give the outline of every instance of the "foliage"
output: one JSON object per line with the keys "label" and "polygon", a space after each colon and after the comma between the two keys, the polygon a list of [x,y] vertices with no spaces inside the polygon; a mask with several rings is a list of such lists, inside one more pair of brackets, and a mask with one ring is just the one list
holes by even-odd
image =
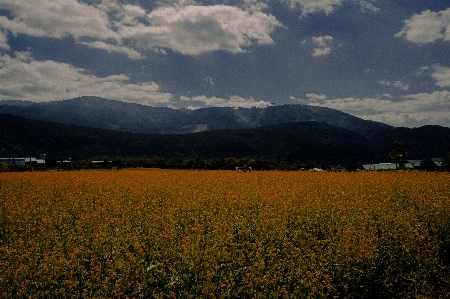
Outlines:
{"label": "foliage", "polygon": [[428,158],[429,159],[422,160],[420,163],[420,169],[428,171],[433,171],[437,169],[436,165],[433,161],[432,159]]}
{"label": "foliage", "polygon": [[350,171],[355,171],[362,168],[362,166],[360,162],[353,161],[349,161],[345,166],[345,170]]}
{"label": "foliage", "polygon": [[0,172],[6,172],[10,170],[8,166],[9,165],[7,165],[4,163],[0,162]]}
{"label": "foliage", "polygon": [[394,146],[392,150],[390,151],[389,156],[396,164],[396,169],[403,169],[406,159],[406,150],[404,145],[403,142],[398,139],[394,141]]}
{"label": "foliage", "polygon": [[450,150],[449,150],[445,152],[442,159],[442,167],[441,165],[442,170],[450,171]]}
{"label": "foliage", "polygon": [[269,125],[303,121],[304,122],[313,120],[344,128],[363,134],[385,128],[391,128],[388,125],[364,120],[337,110],[327,108],[304,105],[280,105],[263,108],[249,108],[213,107],[195,110],[154,107],[104,99],[97,97],[81,97],[76,99],[41,103],[32,103],[32,105],[17,105],[17,102],[11,102],[7,101],[0,103],[0,112],[14,115],[69,124],[74,124],[98,128],[130,132],[150,134],[191,133],[196,132],[199,127],[210,130],[233,129],[247,129]]}
{"label": "foliage", "polygon": [[183,171],[165,170],[124,170],[120,171],[105,171],[0,173],[0,297],[5,298],[153,298],[193,298],[203,297],[237,298],[442,298],[449,293],[450,241],[450,178],[448,173],[398,172],[330,173],[288,172]]}
{"label": "foliage", "polygon": [[[217,130],[192,134],[139,134],[41,121],[4,114],[0,114],[0,148],[2,156],[27,156],[45,153],[48,159],[59,160],[82,160],[97,156],[107,156],[113,159],[120,157],[142,157],[149,158],[158,156],[164,159],[176,159],[189,160],[194,158],[207,159],[222,159],[227,157],[246,158],[260,160],[294,162],[310,164],[343,165],[349,161],[359,161],[364,164],[385,161],[395,139],[401,136],[407,149],[409,159],[422,159],[426,157],[441,157],[443,152],[449,149],[450,128],[431,126],[411,129],[405,128],[389,128],[380,132],[375,129],[368,135],[361,135],[349,130],[317,122],[300,122],[280,124],[250,129]],[[290,153],[289,161],[286,160],[286,153]],[[293,165],[285,165],[287,170]]]}

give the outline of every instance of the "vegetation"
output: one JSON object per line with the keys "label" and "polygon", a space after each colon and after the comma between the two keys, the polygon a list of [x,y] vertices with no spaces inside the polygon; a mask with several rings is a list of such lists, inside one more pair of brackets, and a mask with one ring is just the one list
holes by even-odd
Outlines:
{"label": "vegetation", "polygon": [[404,165],[406,161],[406,153],[407,153],[404,145],[403,142],[397,139],[394,143],[394,148],[390,151],[389,156],[396,164],[396,169],[404,169]]}
{"label": "vegetation", "polygon": [[442,169],[448,171],[450,171],[450,150],[446,151],[443,155],[442,164]]}
{"label": "vegetation", "polygon": [[450,178],[448,173],[409,172],[346,172],[342,173],[278,172],[192,171],[158,170],[123,170],[119,171],[100,171],[0,173],[0,297],[5,298],[171,298],[196,298],[201,297],[240,298],[444,298],[450,293]]}
{"label": "vegetation", "polygon": [[432,159],[428,158],[429,159],[422,160],[420,163],[420,169],[427,171],[434,171],[438,168],[435,163],[434,163]]}
{"label": "vegetation", "polygon": [[45,154],[49,160],[86,160],[95,157],[107,156],[111,159],[130,157],[134,159],[158,157],[175,161],[192,161],[196,159],[209,161],[234,157],[238,159],[251,159],[261,161],[269,161],[274,164],[306,165],[345,165],[350,161],[360,162],[363,164],[385,162],[395,140],[401,136],[410,159],[440,158],[448,149],[450,137],[450,128],[431,126],[413,129],[401,128],[390,129],[369,137],[365,137],[344,129],[317,122],[288,123],[252,129],[219,130],[192,134],[141,134],[97,129],[86,127],[34,120],[10,115],[0,114],[0,153],[2,157],[14,156],[18,157]]}
{"label": "vegetation", "polygon": [[105,129],[148,134],[193,133],[199,130],[247,129],[283,123],[296,122],[318,121],[363,134],[381,129],[390,128],[390,126],[382,123],[367,121],[337,110],[321,107],[316,107],[305,105],[287,105],[271,106],[264,108],[249,108],[213,107],[194,110],[154,107],[104,99],[97,97],[81,97],[76,99],[43,103],[22,102],[14,101],[0,101],[0,112],[29,118],[52,121],[60,123],[73,124]]}

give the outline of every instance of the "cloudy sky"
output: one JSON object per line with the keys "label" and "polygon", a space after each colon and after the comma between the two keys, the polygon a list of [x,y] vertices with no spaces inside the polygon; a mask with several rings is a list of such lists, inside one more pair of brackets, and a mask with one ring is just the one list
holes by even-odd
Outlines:
{"label": "cloudy sky", "polygon": [[396,126],[415,127],[428,124],[436,124],[450,127],[450,3],[445,0],[149,0],[0,0],[0,100],[27,100],[41,102],[69,99],[89,95],[149,105],[191,109],[216,106],[249,107],[288,104],[305,104],[334,108],[362,118],[379,121]]}

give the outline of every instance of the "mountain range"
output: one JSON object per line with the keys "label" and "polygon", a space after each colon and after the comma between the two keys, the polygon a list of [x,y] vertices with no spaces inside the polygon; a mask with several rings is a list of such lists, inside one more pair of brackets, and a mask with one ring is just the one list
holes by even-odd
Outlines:
{"label": "mountain range", "polygon": [[137,104],[111,100],[95,97],[81,97],[75,99],[42,103],[37,103],[22,101],[0,101],[0,113],[10,114],[35,119],[52,121],[61,123],[81,125],[90,127],[130,132],[152,134],[194,133],[222,129],[246,129],[291,122],[317,121],[353,131],[364,135],[369,134],[379,129],[389,128],[390,126],[380,123],[364,120],[333,109],[303,105],[292,105],[270,106],[263,108],[242,108],[216,107],[193,110],[145,106]]}
{"label": "mountain range", "polygon": [[207,158],[246,157],[274,160],[289,159],[307,162],[319,162],[334,164],[356,161],[371,163],[389,160],[388,155],[396,139],[403,142],[408,153],[407,159],[422,159],[441,156],[450,149],[450,128],[438,126],[426,126],[418,128],[397,128],[381,123],[361,119],[337,110],[303,105],[285,105],[262,108],[206,108],[194,110],[152,107],[94,97],[83,97],[75,99],[44,103],[37,103],[22,101],[0,101],[0,144],[3,156],[12,151],[15,155],[28,155],[32,153],[46,153],[47,157],[85,159],[97,156],[115,157],[120,156],[179,158],[183,159],[195,157]]}

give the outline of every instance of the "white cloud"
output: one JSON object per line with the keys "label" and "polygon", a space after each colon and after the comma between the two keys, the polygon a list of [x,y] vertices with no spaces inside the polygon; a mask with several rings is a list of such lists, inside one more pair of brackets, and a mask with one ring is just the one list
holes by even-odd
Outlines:
{"label": "white cloud", "polygon": [[371,3],[367,1],[360,1],[359,4],[363,12],[380,12],[380,8],[376,7]]}
{"label": "white cloud", "polygon": [[300,17],[305,17],[311,14],[318,13],[324,13],[328,16],[344,3],[352,3],[360,6],[363,12],[378,12],[380,9],[374,6],[371,2],[372,1],[358,0],[300,0],[281,0],[288,4],[292,9],[300,8],[302,12]]}
{"label": "white cloud", "polygon": [[[129,77],[123,74],[113,75],[105,77],[99,77],[89,74],[84,69],[76,68],[71,65],[50,60],[44,61],[35,60],[29,52],[16,52],[14,57],[5,54],[0,56],[0,100],[7,100],[16,99],[43,102],[74,98],[87,95],[103,97],[109,99],[154,106],[163,106],[176,108],[229,107],[266,107],[272,105],[269,101],[257,101],[252,98],[245,98],[237,96],[232,96],[228,99],[216,97],[196,96],[190,97],[182,96],[178,102],[171,93],[161,93],[159,85],[153,82],[131,83]],[[204,79],[213,84],[211,78]]]}
{"label": "white cloud", "polygon": [[139,47],[146,49],[163,48],[168,48],[180,53],[188,55],[197,55],[207,52],[222,50],[237,53],[244,52],[246,47],[256,44],[273,44],[270,34],[281,25],[274,16],[264,14],[260,12],[249,13],[236,7],[222,5],[210,6],[190,6],[181,7],[161,7],[151,12],[148,16],[151,27],[142,23],[136,26],[120,26],[120,34],[125,38],[133,39]]}
{"label": "white cloud", "polygon": [[382,80],[377,82],[379,83],[379,84],[387,86],[392,86],[403,90],[406,91],[409,89],[409,84],[405,84],[400,81],[391,82],[386,80]]}
{"label": "white cloud", "polygon": [[247,11],[254,12],[258,12],[268,8],[268,5],[265,3],[261,1],[257,0],[243,0],[244,2],[244,9]]}
{"label": "white cloud", "polygon": [[434,12],[427,10],[419,14],[414,15],[409,19],[404,21],[404,28],[394,36],[398,37],[402,37],[408,40],[408,41],[421,44],[434,42],[439,40],[450,41],[450,8],[448,8],[439,12]]}
{"label": "white cloud", "polygon": [[313,102],[318,101],[324,101],[326,98],[326,96],[322,94],[322,95],[312,93],[308,93],[307,95],[306,93],[306,98],[307,96],[308,100]]}
{"label": "white cloud", "polygon": [[124,11],[126,11],[128,16],[141,17],[145,17],[147,13],[146,10],[141,7],[136,5],[131,5],[127,4],[123,6]]}
{"label": "white cloud", "polygon": [[216,85],[215,84],[211,77],[205,77],[204,80],[205,81],[212,85]]}
{"label": "white cloud", "polygon": [[0,29],[0,49],[9,50],[10,48],[8,44],[7,33]]}
{"label": "white cloud", "polygon": [[108,11],[112,10],[115,11],[115,18],[118,19],[118,23],[122,25],[133,26],[137,25],[142,21],[146,20],[147,16],[147,11],[141,7],[136,5],[130,5],[128,4],[121,6],[118,4],[113,5],[104,5],[104,10]]}
{"label": "white cloud", "polygon": [[86,73],[84,69],[76,68],[68,64],[51,61],[40,61],[34,60],[28,52],[19,52],[13,57],[5,54],[0,57],[0,80],[2,83],[0,87],[0,100],[19,99],[40,102],[44,102],[78,97],[86,95],[105,97],[109,99],[118,100],[156,106],[170,103],[173,95],[166,93],[159,92],[159,87],[156,83],[152,82],[137,84],[130,83],[130,78],[125,75],[115,75],[101,78]]}
{"label": "white cloud", "polygon": [[182,7],[192,5],[200,5],[194,0],[159,0],[158,2],[163,5],[170,7]]}
{"label": "white cloud", "polygon": [[297,98],[294,96],[290,96],[289,99],[297,104],[300,104],[305,105],[311,102],[311,99],[307,100],[305,100],[301,98]]}
{"label": "white cloud", "polygon": [[309,14],[320,12],[323,12],[327,15],[331,14],[336,8],[336,7],[341,6],[342,0],[285,0],[291,8],[295,8],[299,7],[302,11],[302,16],[306,16]]}
{"label": "white cloud", "polygon": [[246,108],[250,108],[254,107],[263,108],[273,105],[269,102],[263,101],[256,101],[251,97],[247,99],[239,96],[234,95],[227,99],[220,98],[216,97],[196,96],[192,97],[181,96],[180,100],[184,102],[184,106],[188,107],[190,109],[195,109],[207,107],[223,107]]}
{"label": "white cloud", "polygon": [[328,36],[324,36],[312,37],[312,42],[318,46],[314,51],[312,55],[316,57],[320,56],[329,55],[331,52],[331,44],[333,41],[333,37],[326,35]]}
{"label": "white cloud", "polygon": [[436,66],[434,67],[435,71],[430,75],[436,80],[436,85],[442,87],[449,87],[450,85],[450,68],[448,67]]}
{"label": "white cloud", "polygon": [[139,51],[149,49],[159,53],[165,53],[166,48],[183,54],[192,55],[221,50],[237,53],[244,52],[247,47],[256,44],[272,44],[273,40],[270,35],[276,28],[282,26],[274,16],[260,12],[268,6],[255,0],[245,0],[246,11],[233,6],[218,5],[212,6],[203,6],[193,5],[196,1],[176,1],[172,7],[164,6],[157,8],[149,13],[141,6],[127,4],[123,5],[115,0],[103,0],[98,4],[89,5],[75,0],[37,0],[33,1],[21,0],[5,0],[0,3],[0,8],[8,12],[10,16],[0,16],[0,48],[9,49],[6,37],[8,32],[14,35],[22,34],[37,37],[46,37],[60,39],[69,36],[74,38],[78,42],[90,47],[126,55],[131,59],[141,59],[145,57]]}
{"label": "white cloud", "polygon": [[392,85],[397,88],[401,89],[405,91],[409,89],[409,84],[403,84],[403,83],[399,81],[394,81]]}
{"label": "white cloud", "polygon": [[12,17],[11,19],[5,16],[0,16],[0,27],[10,32],[15,35],[22,34],[39,37],[62,38],[66,36],[72,36],[77,40],[81,37],[91,37],[103,40],[112,39],[119,40],[119,35],[110,29],[110,24],[107,13],[91,5],[84,4],[74,0],[57,1],[39,0],[30,1],[26,0],[2,0],[0,3],[0,8],[9,11]]}
{"label": "white cloud", "polygon": [[94,42],[81,42],[81,44],[83,44],[89,47],[90,48],[95,48],[104,50],[108,52],[109,53],[116,52],[114,53],[125,54],[129,58],[134,60],[143,59],[145,58],[142,54],[131,48],[109,44],[101,41],[96,41]]}
{"label": "white cloud", "polygon": [[406,126],[411,127],[429,124],[439,124],[445,126],[450,126],[450,91],[437,91],[432,93],[425,93],[413,94],[402,97],[402,101],[394,101],[390,96],[386,96],[374,98],[345,98],[327,99],[323,97],[314,97],[308,105],[326,107],[339,110],[359,117],[370,120],[378,121],[396,126]]}

